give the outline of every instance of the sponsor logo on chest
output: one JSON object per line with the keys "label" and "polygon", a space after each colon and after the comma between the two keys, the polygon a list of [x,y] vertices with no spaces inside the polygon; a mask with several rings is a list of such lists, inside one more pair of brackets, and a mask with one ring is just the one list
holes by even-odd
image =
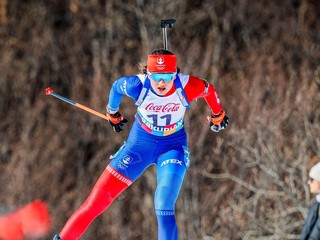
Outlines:
{"label": "sponsor logo on chest", "polygon": [[180,104],[178,103],[169,103],[162,105],[157,105],[153,103],[149,103],[145,108],[145,110],[149,111],[158,112],[164,112],[162,113],[169,112],[177,112],[179,110],[180,106]]}

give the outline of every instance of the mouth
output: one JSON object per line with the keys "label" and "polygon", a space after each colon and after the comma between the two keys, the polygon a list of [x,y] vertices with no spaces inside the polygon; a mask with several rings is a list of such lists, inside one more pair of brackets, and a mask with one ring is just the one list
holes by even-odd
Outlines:
{"label": "mouth", "polygon": [[164,87],[158,87],[158,91],[161,92],[163,92],[167,89]]}

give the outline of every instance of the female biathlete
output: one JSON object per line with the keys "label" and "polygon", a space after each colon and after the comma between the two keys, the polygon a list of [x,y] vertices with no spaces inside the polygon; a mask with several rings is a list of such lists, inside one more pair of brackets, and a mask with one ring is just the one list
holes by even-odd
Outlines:
{"label": "female biathlete", "polygon": [[211,110],[212,114],[206,118],[212,131],[217,132],[227,127],[229,120],[221,105],[217,92],[213,86],[205,80],[193,76],[182,74],[176,64],[176,56],[168,50],[158,49],[148,55],[147,64],[142,74],[120,78],[115,81],[110,92],[107,108],[107,114],[110,118],[109,122],[115,132],[122,131],[127,120],[120,114],[119,109],[120,103],[124,95],[134,99],[138,110],[127,140],[119,150],[111,157],[111,161],[98,180],[86,201],[74,213],[67,222],[59,234],[55,235],[54,240],[62,239],[69,240],[79,239],[94,219],[106,210],[117,196],[129,186],[152,164],[157,165],[157,185],[154,200],[154,204],[158,225],[158,240],[178,240],[178,232],[175,217],[175,205],[186,171],[189,166],[189,152],[183,118],[186,110],[191,102],[199,98],[204,98]]}

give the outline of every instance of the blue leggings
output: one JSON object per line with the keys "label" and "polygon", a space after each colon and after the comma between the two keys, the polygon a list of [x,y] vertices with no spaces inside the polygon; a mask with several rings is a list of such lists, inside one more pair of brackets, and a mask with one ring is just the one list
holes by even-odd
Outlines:
{"label": "blue leggings", "polygon": [[162,137],[153,136],[141,130],[137,124],[134,124],[128,139],[115,155],[112,156],[110,164],[114,169],[134,182],[150,165],[155,164],[157,167],[157,186],[155,194],[154,203],[158,224],[158,240],[178,240],[178,232],[175,217],[175,204],[183,182],[184,176],[189,164],[189,151],[187,147],[187,139],[184,130],[182,130],[172,136]]}

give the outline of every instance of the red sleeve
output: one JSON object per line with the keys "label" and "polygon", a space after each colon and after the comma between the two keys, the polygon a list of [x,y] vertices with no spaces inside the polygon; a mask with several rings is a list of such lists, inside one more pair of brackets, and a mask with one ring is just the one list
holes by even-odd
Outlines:
{"label": "red sleeve", "polygon": [[[190,76],[189,80],[184,89],[187,98],[189,102],[191,102],[199,98],[204,98],[207,103],[209,106],[213,114],[218,114],[221,112],[222,108],[218,94],[216,90],[213,86],[213,85],[209,83],[202,79],[192,76]],[[208,89],[207,93],[205,93],[207,84],[208,85]]]}

